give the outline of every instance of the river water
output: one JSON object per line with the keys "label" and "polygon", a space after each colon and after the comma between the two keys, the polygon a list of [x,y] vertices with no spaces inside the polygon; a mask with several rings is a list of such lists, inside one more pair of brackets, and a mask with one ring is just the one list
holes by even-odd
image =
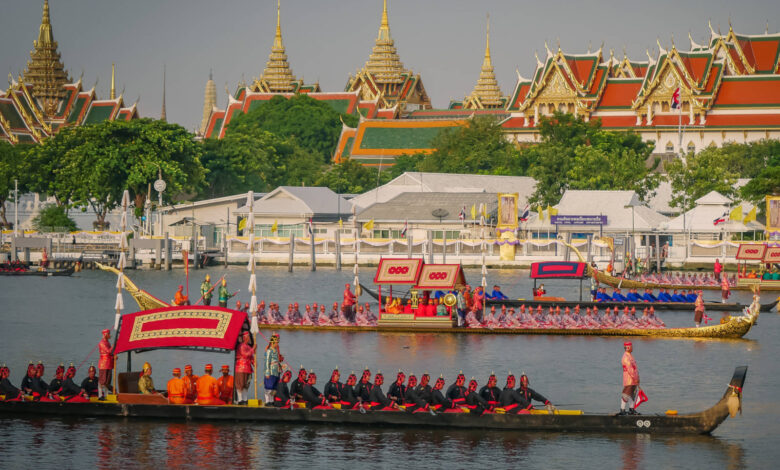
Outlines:
{"label": "river water", "polygon": [[[3,468],[57,468],[85,467],[140,468],[193,465],[197,468],[245,468],[271,465],[281,468],[303,466],[336,468],[359,460],[381,469],[397,465],[436,468],[505,468],[523,465],[529,468],[774,468],[780,455],[779,338],[780,319],[775,311],[762,314],[758,325],[742,340],[633,339],[642,385],[650,400],[639,408],[642,413],[664,413],[668,408],[690,413],[712,406],[723,393],[736,365],[750,366],[744,393],[744,414],[722,424],[712,436],[674,437],[639,435],[569,434],[284,425],[239,423],[178,423],[125,420],[0,418],[0,460]],[[281,331],[281,350],[295,370],[301,364],[318,372],[321,387],[336,365],[343,371],[382,370],[390,382],[399,368],[408,373],[444,374],[449,385],[459,370],[483,384],[491,371],[495,371],[502,386],[507,372],[529,374],[532,386],[562,408],[601,412],[618,411],[621,382],[622,338],[540,336],[309,332]],[[100,338],[100,330],[113,325],[116,276],[98,271],[86,271],[69,278],[0,278],[0,361],[11,367],[11,380],[18,385],[29,361],[44,361],[49,380],[57,363],[80,363]],[[260,298],[282,304],[337,301],[352,271],[323,268],[314,273],[302,268],[291,274],[282,268],[261,268],[258,275]],[[205,363],[232,363],[230,355],[187,351],[157,351],[134,355],[134,369],[147,360],[153,365],[156,386],[163,389],[171,368],[191,363],[199,373]],[[184,284],[184,272],[130,271],[128,276],[140,286],[163,299],[172,298],[178,284]],[[191,271],[190,290],[196,292],[205,272],[215,280],[226,273],[231,291],[241,290],[237,297],[247,302],[247,270],[237,267]],[[528,297],[531,286],[527,271],[490,271],[488,283],[498,283],[510,297]],[[577,282],[546,283],[549,294],[577,298]],[[669,326],[688,326],[692,321],[692,312],[659,312]],[[125,293],[125,312],[135,311],[136,303]],[[371,268],[363,268],[360,279],[365,283],[374,277]],[[468,281],[478,284],[479,271],[466,271]],[[737,301],[748,302],[747,293],[736,293]]]}

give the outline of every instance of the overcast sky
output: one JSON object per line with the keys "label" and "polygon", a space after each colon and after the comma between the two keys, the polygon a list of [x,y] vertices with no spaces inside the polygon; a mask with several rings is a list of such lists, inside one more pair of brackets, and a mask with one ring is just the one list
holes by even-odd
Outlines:
{"label": "overcast sky", "polygon": [[[780,29],[780,3],[776,0],[651,0],[543,1],[507,0],[388,0],[391,32],[404,65],[419,74],[435,107],[445,107],[451,99],[461,99],[471,91],[479,75],[484,49],[486,14],[491,14],[491,47],[494,65],[503,93],[510,94],[516,80],[516,69],[528,78],[535,68],[534,51],[544,58],[545,41],[554,49],[559,41],[564,52],[583,53],[604,43],[605,56],[612,47],[620,57],[624,48],[632,59],[646,60],[645,49],[657,50],[656,39],[669,48],[673,36],[679,48],[689,48],[688,33],[700,44],[709,41],[708,19],[716,30],[728,31],[729,18],[738,34],[764,34],[768,18],[770,33]],[[138,99],[141,116],[160,117],[163,65],[167,67],[167,119],[193,130],[201,120],[205,83],[212,68],[218,91],[218,106],[225,106],[225,85],[232,91],[243,76],[248,83],[262,72],[270,52],[275,26],[276,0],[50,0],[54,36],[67,69],[75,81],[83,72],[86,89],[98,81],[98,96],[107,99],[112,61],[117,64],[118,92],[123,89],[126,104]],[[342,91],[349,74],[364,65],[373,46],[381,16],[382,0],[282,0],[282,31],[292,71],[308,83],[319,80],[323,91]],[[0,0],[0,73],[23,71],[40,24],[43,0]]]}

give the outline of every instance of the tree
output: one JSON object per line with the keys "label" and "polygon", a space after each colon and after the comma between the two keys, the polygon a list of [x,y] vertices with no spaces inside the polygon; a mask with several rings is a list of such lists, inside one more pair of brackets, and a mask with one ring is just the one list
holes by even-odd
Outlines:
{"label": "tree", "polygon": [[351,159],[347,159],[340,163],[332,166],[320,176],[316,183],[319,186],[326,186],[338,193],[346,193],[359,194],[377,187],[377,183],[378,173],[376,169],[363,166],[358,162]]}
{"label": "tree", "polygon": [[77,226],[75,222],[69,218],[63,206],[54,204],[43,207],[39,213],[32,221],[33,228],[41,232],[68,232],[77,230]]}
{"label": "tree", "polygon": [[733,199],[738,195],[735,186],[739,175],[729,168],[730,158],[728,158],[729,151],[724,152],[722,148],[710,147],[695,154],[691,153],[684,160],[677,159],[665,164],[666,176],[671,185],[672,191],[671,207],[677,207],[684,211],[694,208],[696,200],[712,191],[716,191],[725,196]]}
{"label": "tree", "polygon": [[202,195],[208,197],[214,197],[251,190],[260,191],[269,191],[280,185],[312,185],[320,176],[323,166],[319,156],[300,148],[294,139],[281,137],[263,130],[253,133],[233,132],[220,141],[210,140],[204,143],[203,163],[208,170],[207,183]]}
{"label": "tree", "polygon": [[780,153],[776,153],[767,159],[766,166],[745,185],[741,189],[741,195],[743,199],[752,203],[758,207],[761,214],[766,215],[765,195],[780,195]]}
{"label": "tree", "polygon": [[226,129],[226,137],[232,134],[252,135],[262,131],[267,131],[282,137],[293,137],[300,147],[319,156],[322,164],[330,162],[342,130],[342,122],[352,127],[357,126],[358,118],[353,115],[339,113],[328,103],[316,100],[306,95],[298,95],[288,98],[278,95],[246,113],[234,116]]}
{"label": "tree", "polygon": [[23,164],[23,153],[18,146],[14,146],[5,141],[0,141],[0,219],[2,227],[10,228],[11,226],[7,219],[6,208],[6,202],[12,199],[10,194],[14,189],[14,179],[19,180],[21,192],[25,192],[26,178],[27,173],[24,169]]}
{"label": "tree", "polygon": [[519,158],[528,162],[528,174],[537,181],[535,191],[530,200],[531,204],[550,205],[558,204],[566,189],[608,190],[633,190],[643,200],[649,199],[660,182],[660,176],[653,172],[658,166],[658,159],[649,159],[654,146],[643,141],[639,135],[631,132],[616,132],[603,130],[599,119],[587,122],[581,117],[555,112],[552,117],[542,117],[539,126],[541,143],[524,147]]}

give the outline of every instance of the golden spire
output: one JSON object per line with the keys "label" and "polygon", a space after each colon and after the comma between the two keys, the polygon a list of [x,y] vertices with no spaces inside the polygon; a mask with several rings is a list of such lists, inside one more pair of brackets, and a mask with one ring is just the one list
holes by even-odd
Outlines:
{"label": "golden spire", "polygon": [[275,35],[270,55],[259,81],[265,82],[265,87],[261,87],[261,90],[274,93],[295,92],[295,83],[297,80],[293,74],[288,62],[283,43],[281,28],[280,0],[277,0],[277,19]]}
{"label": "golden spire", "polygon": [[390,32],[387,5],[387,0],[383,0],[383,12],[380,26],[376,40],[368,61],[365,68],[373,77],[377,84],[401,84],[404,80],[401,74],[405,71],[398,55],[392,38]]}
{"label": "golden spire", "polygon": [[34,41],[34,50],[30,52],[31,59],[27,64],[27,69],[24,74],[24,81],[33,84],[33,95],[42,105],[44,112],[50,116],[55,114],[59,105],[59,100],[65,97],[65,91],[62,87],[69,79],[60,60],[60,55],[57,50],[58,44],[54,40],[50,17],[48,0],[44,0],[42,19],[39,30],[38,39]]}
{"label": "golden spire", "polygon": [[110,92],[110,99],[112,100],[116,99],[115,75],[115,65],[116,64],[112,63],[111,85]]}
{"label": "golden spire", "polygon": [[[487,18],[486,39],[486,46],[485,53],[479,79],[471,94],[466,100],[467,102],[478,101],[482,108],[492,108],[501,107],[504,103],[505,99],[502,95],[493,68],[490,49],[490,37],[489,14]],[[472,106],[472,104],[466,103]]]}
{"label": "golden spire", "polygon": [[210,70],[209,78],[206,85],[204,96],[203,116],[200,128],[200,135],[205,135],[206,127],[208,124],[208,120],[213,109],[217,103],[217,99],[216,86],[212,76],[212,72]]}

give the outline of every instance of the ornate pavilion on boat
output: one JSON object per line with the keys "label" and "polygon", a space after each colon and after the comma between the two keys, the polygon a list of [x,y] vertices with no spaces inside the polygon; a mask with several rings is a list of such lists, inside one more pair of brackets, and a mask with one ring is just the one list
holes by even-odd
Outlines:
{"label": "ornate pavilion on boat", "polygon": [[122,96],[116,96],[116,81],[115,68],[112,63],[110,99],[98,99],[94,86],[88,89],[83,86],[81,78],[74,82],[67,73],[58,48],[58,44],[54,39],[50,16],[48,0],[45,0],[40,28],[24,72],[15,78],[9,73],[9,89],[0,92],[0,139],[16,144],[21,143],[35,144],[68,126],[77,126],[111,120],[130,120],[139,117],[136,103],[126,107]]}

